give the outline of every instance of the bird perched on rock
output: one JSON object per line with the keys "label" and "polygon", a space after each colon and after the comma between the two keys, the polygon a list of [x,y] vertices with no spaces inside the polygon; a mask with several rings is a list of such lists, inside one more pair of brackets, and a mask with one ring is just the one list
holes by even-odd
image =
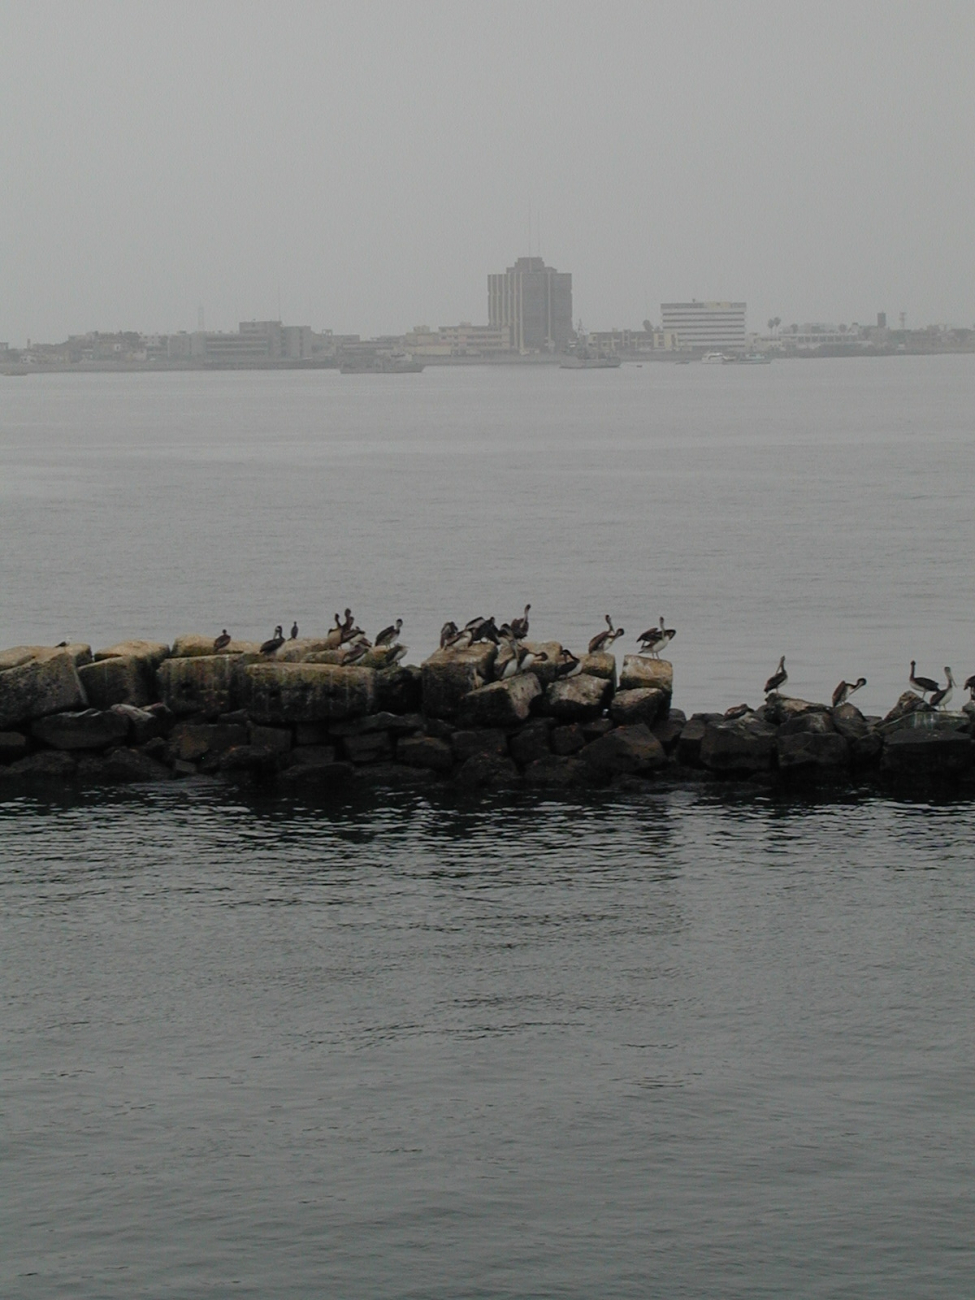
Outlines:
{"label": "bird perched on rock", "polygon": [[951,698],[955,684],[953,677],[951,668],[946,666],[944,670],[946,675],[946,685],[942,688],[936,689],[930,697],[929,704],[935,708],[946,708]]}
{"label": "bird perched on rock", "polygon": [[531,608],[531,604],[526,604],[522,617],[513,619],[510,624],[512,634],[516,640],[523,640],[528,636],[529,628],[529,612]]}
{"label": "bird perched on rock", "polygon": [[500,641],[499,633],[493,616],[476,620],[472,624],[468,624],[465,630],[470,632],[471,638],[471,644],[481,640],[491,640],[496,646]]}
{"label": "bird perched on rock", "polygon": [[867,679],[861,676],[855,683],[850,683],[845,680],[840,682],[835,689],[832,696],[832,703],[833,707],[838,707],[846,702],[850,695],[867,684]]}
{"label": "bird perched on rock", "polygon": [[443,649],[454,639],[458,636],[459,630],[455,622],[451,620],[444,623],[441,629],[440,636],[440,648]]}
{"label": "bird perched on rock", "polygon": [[383,654],[382,660],[374,660],[373,666],[380,668],[390,668],[402,660],[408,651],[408,646],[400,643],[395,643],[391,645],[381,647],[377,645],[373,647],[373,655]]}
{"label": "bird perched on rock", "polygon": [[650,628],[638,637],[638,641],[641,645],[642,650],[654,657],[659,658],[660,653],[676,635],[676,629],[669,629],[665,627],[665,620],[661,615],[658,627]]}
{"label": "bird perched on rock", "polygon": [[766,695],[776,691],[788,680],[788,676],[785,666],[785,656],[781,656],[777,670],[765,683],[764,691]]}
{"label": "bird perched on rock", "polygon": [[284,644],[285,640],[282,626],[278,625],[275,629],[273,637],[263,643],[260,647],[260,654],[269,655],[274,653]]}
{"label": "bird perched on rock", "polygon": [[572,677],[581,673],[582,669],[582,664],[580,659],[567,649],[563,648],[555,663],[555,669],[556,677],[560,679]]}
{"label": "bird perched on rock", "polygon": [[911,671],[909,679],[910,684],[924,696],[939,689],[938,682],[930,678],[916,675],[916,661],[911,661]]}
{"label": "bird perched on rock", "polygon": [[365,639],[363,641],[349,642],[345,643],[345,649],[342,661],[343,666],[353,664],[359,661],[372,648]]}
{"label": "bird perched on rock", "polygon": [[749,705],[745,702],[736,706],[733,706],[726,710],[723,716],[728,720],[733,720],[744,716],[751,712]]}
{"label": "bird perched on rock", "polygon": [[215,638],[213,644],[213,648],[215,652],[219,652],[225,649],[231,642],[232,638],[226,629],[223,629],[220,635]]}
{"label": "bird perched on rock", "polygon": [[290,639],[295,641],[298,637],[299,631],[297,621],[294,621],[290,633]]}
{"label": "bird perched on rock", "polygon": [[608,628],[591,639],[588,646],[588,653],[593,654],[607,651],[617,638],[626,634],[623,628],[615,629],[610,614],[604,616]]}
{"label": "bird perched on rock", "polygon": [[403,625],[403,619],[398,617],[395,623],[383,629],[377,635],[374,643],[376,647],[387,646],[393,645],[397,640]]}
{"label": "bird perched on rock", "polygon": [[970,694],[970,700],[975,703],[975,674],[973,674],[963,683],[963,689],[967,689]]}

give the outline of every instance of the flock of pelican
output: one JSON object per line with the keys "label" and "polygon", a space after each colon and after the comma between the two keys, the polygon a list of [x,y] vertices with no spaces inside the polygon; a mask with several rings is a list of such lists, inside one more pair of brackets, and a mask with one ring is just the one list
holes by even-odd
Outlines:
{"label": "flock of pelican", "polygon": [[[937,680],[916,674],[916,661],[911,661],[909,682],[927,703],[935,708],[946,709],[951,699],[956,683],[950,667],[945,666],[946,684],[942,687]],[[853,693],[867,684],[867,678],[861,677],[854,683],[841,681],[833,691],[832,706],[837,707],[846,702]],[[765,683],[765,695],[779,691],[788,679],[785,663],[785,656],[781,656],[776,670]],[[969,691],[970,700],[975,702],[975,673],[963,683],[963,688]]]}

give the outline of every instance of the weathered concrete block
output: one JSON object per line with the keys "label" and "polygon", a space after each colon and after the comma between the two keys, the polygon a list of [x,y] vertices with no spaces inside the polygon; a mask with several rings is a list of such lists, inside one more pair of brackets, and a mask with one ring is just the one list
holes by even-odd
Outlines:
{"label": "weathered concrete block", "polygon": [[454,765],[453,755],[449,743],[429,736],[402,737],[397,743],[396,754],[398,761],[411,766],[439,772],[449,771]]}
{"label": "weathered concrete block", "polygon": [[885,738],[881,758],[881,770],[894,777],[919,780],[956,776],[966,772],[972,767],[975,750],[971,738],[963,732],[945,728],[915,728],[899,730]]}
{"label": "weathered concrete block", "polygon": [[[172,645],[171,653],[172,657],[180,658],[195,657],[211,657],[217,653],[214,648],[214,637],[191,633],[177,636]],[[260,647],[256,644],[248,643],[249,647],[256,651]],[[222,653],[230,653],[229,645]]]}
{"label": "weathered concrete block", "polygon": [[388,731],[374,731],[345,737],[342,743],[345,757],[357,765],[392,760],[394,749],[393,739]]}
{"label": "weathered concrete block", "polygon": [[766,700],[764,708],[765,717],[768,722],[777,726],[782,725],[799,716],[810,713],[829,713],[828,707],[824,704],[808,701],[795,697],[784,696],[777,693],[770,693]]}
{"label": "weathered concrete block", "polygon": [[173,772],[165,765],[147,754],[131,748],[120,747],[113,750],[102,759],[102,778],[107,781],[118,783],[135,783],[168,781],[174,778]]}
{"label": "weathered concrete block", "polygon": [[35,658],[0,673],[0,730],[15,727],[21,723],[31,721],[49,714],[86,708],[88,702],[73,659],[65,650],[43,658]]}
{"label": "weathered concrete block", "polygon": [[670,697],[666,692],[658,688],[649,687],[620,690],[616,693],[610,705],[610,715],[617,724],[624,725],[643,723],[650,727],[666,712]]}
{"label": "weathered concrete block", "polygon": [[524,769],[523,778],[527,784],[548,787],[565,788],[589,783],[592,779],[590,770],[585,762],[578,758],[550,754],[531,763]]}
{"label": "weathered concrete block", "polygon": [[670,696],[673,691],[673,666],[669,661],[655,659],[640,655],[624,655],[619,685],[621,690],[642,689],[658,689]]}
{"label": "weathered concrete block", "polygon": [[557,680],[557,673],[558,663],[563,647],[558,641],[540,642],[526,640],[520,644],[535,654],[544,657],[536,659],[526,671],[534,675],[544,687]]}
{"label": "weathered concrete block", "polygon": [[810,710],[792,716],[778,728],[778,737],[785,737],[802,734],[828,735],[836,733],[830,711]]}
{"label": "weathered concrete block", "polygon": [[235,704],[235,658],[224,655],[186,656],[168,658],[158,668],[156,674],[157,687],[163,703],[178,717],[200,712],[212,717],[229,711]]}
{"label": "weathered concrete block", "polygon": [[148,664],[152,674],[165,659],[169,657],[170,649],[167,644],[141,639],[130,639],[97,651],[93,654],[95,662],[107,659],[121,657],[132,657]]}
{"label": "weathered concrete block", "polygon": [[592,653],[581,656],[581,670],[582,674],[605,679],[616,685],[617,677],[617,665],[615,655],[607,651]]}
{"label": "weathered concrete block", "polygon": [[677,747],[677,759],[683,766],[696,767],[701,766],[701,746],[709,722],[723,722],[723,715],[715,713],[699,713],[693,715],[686,723],[681,732]]}
{"label": "weathered concrete block", "polygon": [[547,688],[545,699],[547,712],[560,721],[567,722],[585,721],[599,716],[612,693],[612,683],[610,679],[582,673],[574,677],[557,681]]}
{"label": "weathered concrete block", "polygon": [[915,712],[930,712],[931,708],[920,696],[911,691],[907,691],[902,693],[895,705],[883,719],[881,726],[887,726]]}
{"label": "weathered concrete block", "polygon": [[7,731],[0,733],[0,763],[8,763],[18,760],[26,755],[27,747],[27,737],[18,732]]}
{"label": "weathered concrete block", "polygon": [[371,669],[312,663],[249,664],[241,672],[241,702],[256,723],[309,723],[341,720],[367,714],[373,710],[375,702],[375,672]]}
{"label": "weathered concrete block", "polygon": [[830,715],[834,730],[850,742],[865,737],[871,733],[872,728],[860,711],[852,703],[846,703],[832,709]]}
{"label": "weathered concrete block", "polygon": [[129,729],[129,738],[137,746],[144,745],[162,734],[165,729],[163,719],[156,713],[127,704],[114,704],[110,710],[125,720]]}
{"label": "weathered concrete block", "polygon": [[378,709],[398,714],[411,714],[419,711],[422,703],[422,673],[419,667],[412,665],[397,665],[377,672],[376,681],[376,705]]}
{"label": "weathered concrete block", "polygon": [[496,753],[480,752],[472,755],[466,759],[456,773],[455,781],[458,786],[465,789],[496,788],[512,785],[518,782],[519,774],[515,763],[509,758]]}
{"label": "weathered concrete block", "polygon": [[152,669],[149,659],[140,659],[132,654],[101,659],[79,668],[78,674],[92,707],[106,709],[116,704],[127,704],[140,707],[152,702]]}
{"label": "weathered concrete block", "polygon": [[848,766],[850,761],[849,745],[846,739],[834,731],[795,731],[784,735],[781,729],[776,738],[776,746],[779,766],[782,770],[801,768],[838,768]]}
{"label": "weathered concrete block", "polygon": [[119,744],[127,738],[129,730],[128,720],[112,712],[90,709],[82,711],[64,712],[47,716],[34,722],[31,729],[34,737],[53,748],[63,750],[97,750],[106,748],[113,744]]}
{"label": "weathered concrete block", "polygon": [[457,715],[464,697],[491,680],[491,669],[498,650],[491,642],[479,642],[467,648],[439,650],[429,657],[421,666],[422,700],[422,712],[430,718],[452,718]]}
{"label": "weathered concrete block", "polygon": [[[286,640],[273,657],[274,662],[308,662],[308,655],[326,652],[336,652],[338,657],[334,660],[324,660],[324,662],[340,662],[341,658],[332,640],[324,637],[300,637],[293,640]],[[259,645],[255,645],[254,649],[259,649]]]}
{"label": "weathered concrete block", "polygon": [[639,723],[631,726],[621,726],[592,742],[581,751],[580,757],[597,775],[605,777],[648,772],[665,765],[666,755],[662,745],[652,734],[646,724]]}
{"label": "weathered concrete block", "polygon": [[753,715],[746,715],[738,719],[707,723],[700,746],[700,761],[705,767],[718,772],[757,772],[770,768],[775,747],[775,728]]}
{"label": "weathered concrete block", "polygon": [[514,727],[527,719],[531,710],[532,701],[542,696],[542,685],[533,673],[525,672],[506,680],[491,683],[470,692],[461,699],[460,713],[464,722],[473,727]]}
{"label": "weathered concrete block", "polygon": [[267,749],[275,753],[288,753],[292,747],[292,733],[290,728],[280,728],[256,725],[250,725],[249,730],[249,744],[256,747]]}
{"label": "weathered concrete block", "polygon": [[463,763],[476,754],[491,754],[502,757],[508,757],[508,743],[506,733],[499,729],[456,730],[448,739],[456,761]]}
{"label": "weathered concrete block", "polygon": [[213,723],[181,723],[172,729],[169,739],[169,750],[173,760],[197,762],[206,755],[221,753],[231,748],[247,744],[249,740],[248,728],[243,725]]}
{"label": "weathered concrete block", "polygon": [[65,780],[74,777],[77,772],[77,763],[70,753],[62,751],[49,750],[36,753],[15,762],[3,770],[8,774],[26,779],[53,780]]}
{"label": "weathered concrete block", "polygon": [[524,725],[521,730],[509,738],[509,748],[512,758],[521,766],[525,766],[551,753],[550,736],[552,730],[551,719],[538,719]]}
{"label": "weathered concrete block", "polygon": [[672,708],[666,717],[657,720],[651,727],[651,731],[664,747],[665,751],[669,754],[676,748],[686,724],[686,716],[682,710]]}
{"label": "weathered concrete block", "polygon": [[220,755],[218,767],[221,772],[230,773],[246,772],[264,774],[277,772],[285,760],[284,752],[259,744],[248,743],[231,748]]}
{"label": "weathered concrete block", "polygon": [[587,742],[582,725],[576,723],[553,727],[550,736],[550,740],[552,752],[561,756],[567,756],[578,753]]}

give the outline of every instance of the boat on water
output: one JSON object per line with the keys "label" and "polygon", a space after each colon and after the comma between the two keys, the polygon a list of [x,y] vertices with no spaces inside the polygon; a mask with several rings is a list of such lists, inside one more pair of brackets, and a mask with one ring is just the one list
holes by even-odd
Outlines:
{"label": "boat on water", "polygon": [[732,363],[746,365],[766,365],[771,364],[772,358],[766,354],[762,353],[749,353],[744,355],[731,358]]}
{"label": "boat on water", "polygon": [[560,369],[613,369],[621,367],[621,358],[610,355],[588,354],[583,355],[575,354],[566,354],[560,361]]}
{"label": "boat on water", "polygon": [[707,364],[725,364],[732,359],[719,351],[711,351],[704,354],[701,359],[702,363]]}
{"label": "boat on water", "polygon": [[424,363],[415,360],[411,354],[405,353],[374,354],[366,357],[349,358],[341,363],[339,368],[341,374],[395,374],[420,373],[424,368]]}

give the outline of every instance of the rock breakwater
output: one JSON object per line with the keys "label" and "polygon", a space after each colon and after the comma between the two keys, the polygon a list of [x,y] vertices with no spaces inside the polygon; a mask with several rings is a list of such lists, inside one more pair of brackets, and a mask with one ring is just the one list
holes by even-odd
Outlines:
{"label": "rock breakwater", "polygon": [[849,702],[833,707],[772,692],[759,707],[736,706],[726,713],[685,714],[673,706],[673,665],[646,655],[615,656],[603,650],[572,661],[572,673],[559,675],[566,659],[558,643],[529,643],[528,668],[505,677],[494,670],[499,648],[492,640],[439,649],[418,666],[401,664],[382,646],[347,664],[330,637],[291,639],[269,655],[253,643],[231,641],[217,652],[208,638],[184,634],[170,645],[135,639],[92,652],[88,645],[24,646],[0,652],[0,790],[38,781],[100,784],[177,780],[200,774],[291,789],[340,789],[352,784],[449,783],[459,789],[573,787],[743,780],[765,786],[846,788],[868,784],[907,792],[934,782],[975,795],[975,705],[954,713],[935,710],[908,690],[885,717],[867,717]]}

